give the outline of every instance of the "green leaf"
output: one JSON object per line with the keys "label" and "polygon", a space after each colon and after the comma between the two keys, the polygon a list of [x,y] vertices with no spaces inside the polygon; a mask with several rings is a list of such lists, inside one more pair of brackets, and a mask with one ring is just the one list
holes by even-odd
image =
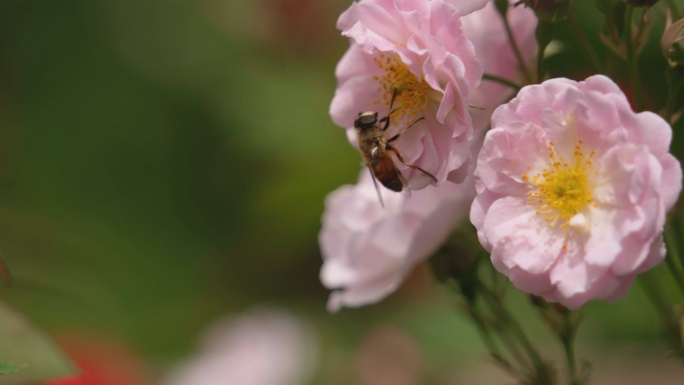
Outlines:
{"label": "green leaf", "polygon": [[16,364],[9,362],[0,361],[0,375],[4,375],[14,373],[27,366],[29,365],[25,364]]}
{"label": "green leaf", "polygon": [[[0,354],[0,385],[14,385],[34,383],[41,383],[53,378],[64,377],[74,374],[75,370],[73,365],[48,334],[34,327],[28,320],[5,304],[0,301]],[[23,365],[8,363],[9,360],[27,364]]]}

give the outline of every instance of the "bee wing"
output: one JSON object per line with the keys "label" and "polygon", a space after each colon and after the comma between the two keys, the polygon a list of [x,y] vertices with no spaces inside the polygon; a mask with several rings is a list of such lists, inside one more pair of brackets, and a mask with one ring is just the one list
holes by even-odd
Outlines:
{"label": "bee wing", "polygon": [[369,164],[368,168],[376,190],[380,203],[383,208],[385,207],[380,188],[374,174],[372,169],[370,165]]}
{"label": "bee wing", "polygon": [[410,198],[412,196],[411,191],[408,185],[409,184],[405,184],[405,188],[401,191],[401,194],[405,196]]}

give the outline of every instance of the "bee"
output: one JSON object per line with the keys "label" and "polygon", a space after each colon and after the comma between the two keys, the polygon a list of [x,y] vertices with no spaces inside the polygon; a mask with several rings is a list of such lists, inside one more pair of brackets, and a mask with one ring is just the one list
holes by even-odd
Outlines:
{"label": "bee", "polygon": [[[378,120],[378,113],[374,111],[360,112],[354,122],[354,126],[358,133],[358,145],[361,155],[371,174],[381,204],[384,208],[384,203],[377,183],[378,179],[384,186],[393,191],[398,192],[408,188],[408,184],[391,157],[393,153],[399,161],[406,166],[420,171],[429,176],[437,184],[437,179],[430,173],[416,165],[408,164],[400,151],[390,144],[400,137],[401,133],[395,135],[390,138],[386,132],[390,124],[390,118],[392,111],[392,107],[396,93],[395,91],[390,104],[390,113]],[[407,127],[408,128],[425,118],[420,118]]]}

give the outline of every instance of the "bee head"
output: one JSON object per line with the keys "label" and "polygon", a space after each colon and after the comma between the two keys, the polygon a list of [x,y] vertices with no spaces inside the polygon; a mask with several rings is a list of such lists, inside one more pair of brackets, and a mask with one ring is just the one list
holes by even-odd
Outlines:
{"label": "bee head", "polygon": [[365,112],[360,112],[354,122],[354,127],[360,130],[371,128],[377,124],[377,112],[369,111]]}

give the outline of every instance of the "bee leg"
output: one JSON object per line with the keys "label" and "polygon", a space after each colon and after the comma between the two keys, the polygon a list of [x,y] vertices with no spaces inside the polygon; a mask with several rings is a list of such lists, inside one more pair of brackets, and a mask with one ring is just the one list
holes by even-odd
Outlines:
{"label": "bee leg", "polygon": [[392,110],[393,104],[395,100],[397,93],[397,89],[395,88],[393,92],[393,94],[389,108],[390,112],[388,116],[389,117],[393,111]]}
{"label": "bee leg", "polygon": [[411,127],[417,123],[423,120],[426,120],[424,119],[426,118],[422,117],[416,120],[408,126],[406,128],[404,131],[408,130]]}
{"label": "bee leg", "polygon": [[[424,120],[426,118],[422,117],[412,123],[408,126],[406,128],[402,133],[409,129],[411,127],[420,121]],[[395,135],[387,141],[389,143],[398,139],[401,134],[401,133],[396,135]]]}
{"label": "bee leg", "polygon": [[402,154],[395,148],[387,144],[386,149],[390,151],[391,151],[395,154],[402,164],[410,168],[416,169],[431,177],[433,179],[434,183],[437,183],[437,179],[430,173],[418,166],[408,164]]}
{"label": "bee leg", "polygon": [[386,131],[390,124],[390,116],[395,112],[392,108],[397,94],[397,89],[394,89],[393,94],[389,108],[390,111],[388,115],[382,118],[379,122],[385,122],[383,129],[383,131]]}
{"label": "bee leg", "polygon": [[389,115],[386,116],[379,120],[379,123],[385,123],[382,129],[384,130],[382,131],[386,131],[389,126],[390,122]]}

